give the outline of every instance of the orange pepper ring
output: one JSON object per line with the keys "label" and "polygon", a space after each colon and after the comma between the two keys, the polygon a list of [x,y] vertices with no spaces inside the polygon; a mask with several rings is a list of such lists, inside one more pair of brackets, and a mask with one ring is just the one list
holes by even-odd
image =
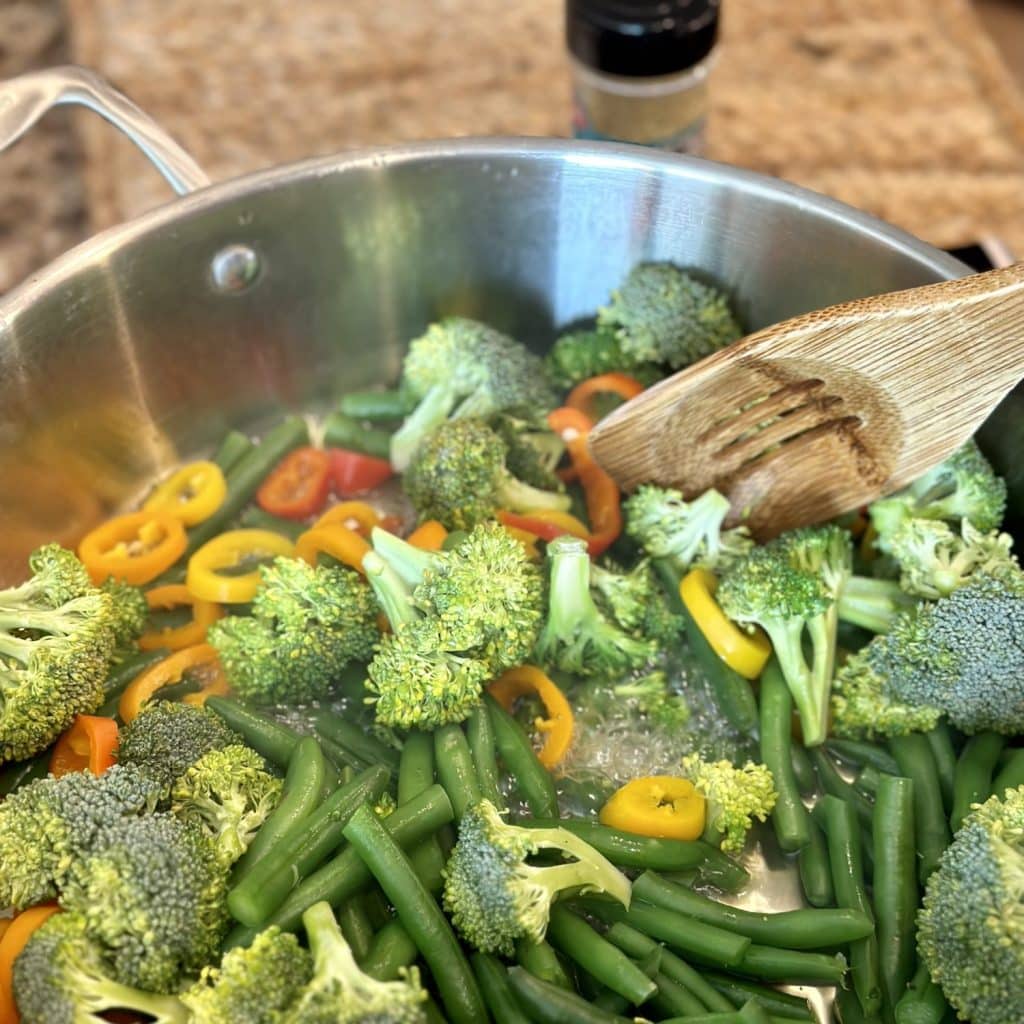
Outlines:
{"label": "orange pepper ring", "polygon": [[203,642],[209,626],[223,616],[223,610],[219,604],[195,597],[184,584],[169,584],[148,590],[145,594],[148,607],[152,610],[191,606],[193,610],[193,620],[179,627],[168,627],[144,633],[137,642],[141,650],[152,650],[164,648],[174,651]]}
{"label": "orange pepper ring", "polygon": [[338,523],[364,536],[368,536],[374,527],[380,525],[381,518],[377,510],[365,502],[355,501],[344,501],[334,505],[326,511],[317,519],[312,528],[314,529],[334,523]]}
{"label": "orange pepper ring", "polygon": [[179,650],[140,673],[129,685],[122,695],[119,704],[119,715],[126,724],[132,721],[155,693],[164,688],[179,682],[187,671],[202,666],[213,667],[214,673],[200,688],[221,694],[224,677],[216,649],[211,645],[204,643]]}
{"label": "orange pepper ring", "polygon": [[321,553],[327,554],[353,569],[363,573],[362,560],[371,549],[370,544],[358,533],[338,521],[322,526],[318,525],[300,535],[295,544],[295,555],[315,567],[317,563],[317,556]]}
{"label": "orange pepper ring", "polygon": [[[78,554],[96,585],[111,577],[135,585],[148,583],[175,562],[187,548],[187,539],[182,521],[166,513],[141,511],[116,517],[105,522],[86,535],[79,544]],[[142,551],[136,554],[131,553],[130,545],[135,543],[142,545]]]}
{"label": "orange pepper ring", "polygon": [[534,726],[545,738],[537,759],[549,770],[557,766],[567,754],[573,737],[574,719],[571,707],[565,696],[555,683],[536,666],[524,665],[507,671],[488,687],[488,691],[505,709],[511,713],[515,700],[529,694],[537,694],[544,705],[548,717],[535,719]]}

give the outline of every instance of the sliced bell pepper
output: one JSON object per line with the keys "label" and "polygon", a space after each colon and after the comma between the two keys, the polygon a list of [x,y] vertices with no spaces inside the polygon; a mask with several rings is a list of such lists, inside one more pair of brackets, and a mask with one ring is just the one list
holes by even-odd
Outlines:
{"label": "sliced bell pepper", "polygon": [[550,770],[559,764],[567,754],[573,737],[574,721],[572,709],[563,693],[553,681],[536,666],[524,665],[507,671],[488,687],[488,691],[507,711],[512,712],[515,700],[526,695],[537,695],[545,707],[546,717],[537,717],[534,721],[534,728],[543,736],[543,745],[537,756],[541,763]]}
{"label": "sliced bell pepper", "polygon": [[59,912],[59,907],[54,903],[46,903],[26,909],[14,917],[0,939],[0,1024],[18,1024],[19,1016],[13,993],[13,967],[15,961],[37,929],[52,915]]}
{"label": "sliced bell pepper", "polygon": [[593,421],[599,418],[597,409],[596,396],[603,394],[614,394],[627,401],[644,391],[644,385],[634,378],[622,372],[609,372],[582,381],[571,390],[565,401],[566,406],[580,411]]}
{"label": "sliced bell pepper", "polygon": [[321,526],[316,526],[302,534],[296,541],[295,556],[315,566],[321,552],[362,573],[362,560],[372,547],[363,536],[338,521]]}
{"label": "sliced bell pepper", "polygon": [[429,551],[440,551],[444,542],[448,535],[447,529],[438,520],[427,520],[421,524],[406,538],[408,543],[415,547]]}
{"label": "sliced bell pepper", "polygon": [[222,608],[216,603],[196,598],[184,584],[170,584],[148,590],[145,595],[149,609],[169,609],[191,605],[193,612],[193,619],[180,627],[169,627],[144,633],[137,641],[139,648],[145,651],[163,648],[173,651],[204,642],[208,627],[224,615]]}
{"label": "sliced bell pepper", "polygon": [[59,737],[52,753],[50,763],[50,773],[57,777],[76,771],[88,771],[95,775],[101,775],[116,763],[116,754],[118,743],[118,727],[113,718],[80,714],[75,717],[72,726]]}
{"label": "sliced bell pepper", "polygon": [[549,541],[566,533],[589,541],[590,535],[588,528],[576,517],[569,513],[552,510],[538,509],[519,514],[501,509],[497,514],[498,520],[507,528],[526,532],[538,539]]}
{"label": "sliced bell pepper", "polygon": [[268,556],[292,557],[296,546],[287,538],[273,531],[256,529],[240,529],[226,532],[210,540],[194,553],[188,563],[185,585],[193,596],[201,600],[231,604],[249,602],[255,594],[260,582],[258,569],[235,575],[224,573],[219,570],[236,567],[247,560]]}
{"label": "sliced bell pepper", "polygon": [[548,417],[549,425],[563,440],[580,484],[583,488],[589,523],[588,551],[591,557],[599,557],[621,534],[623,524],[619,489],[613,480],[592,457],[587,442],[587,435],[593,425],[592,419],[578,409],[562,407],[551,412]]}
{"label": "sliced bell pepper", "polygon": [[599,812],[599,820],[604,825],[634,834],[668,839],[689,840],[699,839],[704,831],[706,815],[706,801],[696,790],[690,781],[676,776],[649,776],[634,779],[624,785],[611,796]]}
{"label": "sliced bell pepper", "polygon": [[374,527],[381,526],[381,518],[377,510],[365,502],[355,501],[344,501],[333,506],[323,513],[314,524],[314,529],[334,523],[340,523],[365,537],[369,536]]}
{"label": "sliced bell pepper", "polygon": [[143,511],[168,513],[189,526],[197,524],[209,518],[223,503],[227,494],[227,486],[223,471],[216,463],[209,461],[198,461],[182,467],[157,487],[143,505]]}
{"label": "sliced bell pepper", "polygon": [[395,473],[387,460],[346,449],[337,447],[328,449],[331,479],[334,491],[339,497],[346,498],[370,491],[387,481]]}
{"label": "sliced bell pepper", "polygon": [[226,683],[216,649],[209,644],[203,643],[179,650],[140,673],[129,685],[121,696],[118,711],[122,721],[126,724],[132,721],[159,690],[177,683],[188,673],[199,677],[201,690],[220,695],[226,692]]}
{"label": "sliced bell pepper", "polygon": [[269,513],[285,518],[301,520],[317,513],[324,507],[331,484],[331,459],[326,451],[308,446],[303,446],[288,453],[270,473],[257,491],[256,499],[259,506]]}
{"label": "sliced bell pepper", "polygon": [[718,582],[716,576],[704,569],[698,568],[690,571],[682,580],[679,587],[680,596],[689,613],[716,654],[738,674],[749,680],[758,679],[771,654],[771,645],[765,634],[756,628],[751,632],[741,629],[726,616],[714,597]]}
{"label": "sliced bell pepper", "polygon": [[182,521],[165,512],[141,511],[116,517],[100,525],[85,536],[80,542],[78,554],[94,582],[98,584],[110,577],[135,585],[148,583],[173,564],[186,551],[187,539]]}
{"label": "sliced bell pepper", "polygon": [[541,561],[541,554],[536,543],[538,539],[537,535],[527,530],[507,525],[502,523],[504,529],[513,537],[521,543],[528,557],[532,561]]}

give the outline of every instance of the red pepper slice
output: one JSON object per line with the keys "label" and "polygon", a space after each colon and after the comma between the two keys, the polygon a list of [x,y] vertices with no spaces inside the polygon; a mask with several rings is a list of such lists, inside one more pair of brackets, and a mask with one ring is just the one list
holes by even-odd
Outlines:
{"label": "red pepper slice", "polygon": [[335,493],[340,497],[345,498],[364,493],[375,488],[390,478],[394,473],[389,461],[342,448],[330,448],[329,452],[332,482]]}
{"label": "red pepper slice", "polygon": [[50,772],[57,777],[76,771],[88,771],[95,775],[101,775],[115,764],[118,744],[118,727],[113,718],[79,714],[75,719],[71,727],[59,737],[51,756]]}
{"label": "red pepper slice", "polygon": [[326,451],[308,446],[297,449],[286,455],[265,480],[257,492],[257,502],[266,512],[285,518],[301,520],[319,512],[325,504],[331,483],[331,461]]}

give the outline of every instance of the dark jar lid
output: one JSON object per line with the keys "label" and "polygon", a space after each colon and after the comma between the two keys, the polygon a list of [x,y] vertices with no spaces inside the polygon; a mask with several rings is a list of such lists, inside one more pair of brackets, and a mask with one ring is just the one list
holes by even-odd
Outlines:
{"label": "dark jar lid", "polygon": [[720,0],[567,0],[566,31],[569,51],[583,64],[592,69],[610,74],[633,77],[661,76],[684,71],[696,65],[710,53],[717,39]]}

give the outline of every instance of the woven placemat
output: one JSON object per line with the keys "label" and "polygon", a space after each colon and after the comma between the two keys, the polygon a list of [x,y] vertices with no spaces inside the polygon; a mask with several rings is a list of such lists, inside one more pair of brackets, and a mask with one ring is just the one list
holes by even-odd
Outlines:
{"label": "woven placemat", "polygon": [[[432,0],[428,4],[405,0],[260,0],[66,0],[72,15],[75,58],[103,70],[168,128],[215,178],[353,146],[462,134],[563,134],[569,123],[568,70],[562,42],[562,0]],[[725,0],[725,35],[713,84],[710,156],[795,180],[870,210],[937,244],[952,247],[995,232],[1024,254],[1024,101],[965,0],[805,0]],[[85,176],[91,214],[97,227],[115,222],[167,199],[166,189],[125,142],[103,124],[82,122],[86,155]]]}

